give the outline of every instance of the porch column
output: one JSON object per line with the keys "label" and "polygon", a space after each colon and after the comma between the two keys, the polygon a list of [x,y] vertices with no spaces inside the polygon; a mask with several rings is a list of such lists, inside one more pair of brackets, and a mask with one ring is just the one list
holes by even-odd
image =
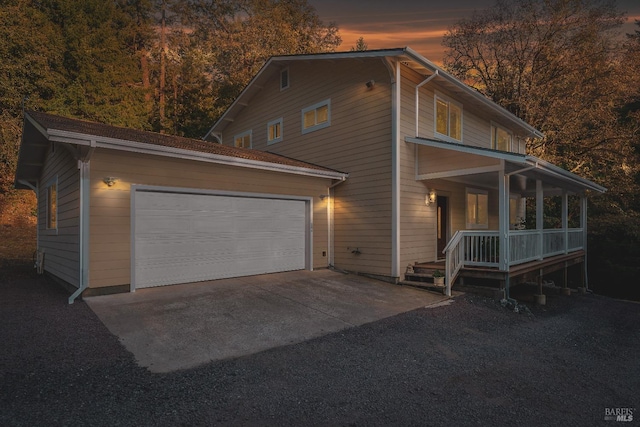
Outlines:
{"label": "porch column", "polygon": [[542,260],[544,252],[544,236],[543,232],[544,226],[544,195],[542,181],[540,180],[536,180],[536,230],[538,234],[538,260]]}
{"label": "porch column", "polygon": [[504,165],[504,161],[502,161],[502,167],[499,173],[499,244],[500,252],[499,269],[502,271],[508,271],[510,258],[509,243],[509,176],[505,174]]}
{"label": "porch column", "polygon": [[564,244],[564,253],[567,254],[568,252],[568,197],[568,193],[563,189],[562,196],[562,224]]}
{"label": "porch column", "polygon": [[587,199],[586,194],[582,193],[580,197],[581,197],[581,206],[580,215],[581,213],[580,223],[582,230],[583,235],[583,239],[582,244],[584,252],[584,281],[583,285],[587,290],[589,289],[588,282],[587,257]]}

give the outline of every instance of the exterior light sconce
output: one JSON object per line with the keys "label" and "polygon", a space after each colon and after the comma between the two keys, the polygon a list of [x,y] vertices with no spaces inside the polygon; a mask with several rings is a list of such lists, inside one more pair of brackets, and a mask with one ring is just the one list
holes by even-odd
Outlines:
{"label": "exterior light sconce", "polygon": [[104,176],[103,181],[108,187],[112,187],[116,183],[118,178],[114,177],[105,177]]}
{"label": "exterior light sconce", "polygon": [[373,79],[366,82],[366,86],[368,90],[372,90],[373,89],[375,85],[375,81]]}
{"label": "exterior light sconce", "polygon": [[437,199],[437,194],[435,190],[434,189],[430,189],[428,194],[425,197],[425,205],[429,206],[430,205],[435,203]]}
{"label": "exterior light sconce", "polygon": [[329,195],[325,194],[320,194],[322,195],[319,195],[320,200],[324,201],[325,199],[329,198]]}

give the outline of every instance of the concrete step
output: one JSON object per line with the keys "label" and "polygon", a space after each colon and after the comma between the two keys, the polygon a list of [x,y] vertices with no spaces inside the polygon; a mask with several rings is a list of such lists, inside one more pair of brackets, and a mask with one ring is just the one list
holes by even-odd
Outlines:
{"label": "concrete step", "polygon": [[444,286],[435,285],[434,283],[408,280],[404,280],[399,283],[404,286],[408,286],[424,290],[445,294],[446,292],[446,287]]}

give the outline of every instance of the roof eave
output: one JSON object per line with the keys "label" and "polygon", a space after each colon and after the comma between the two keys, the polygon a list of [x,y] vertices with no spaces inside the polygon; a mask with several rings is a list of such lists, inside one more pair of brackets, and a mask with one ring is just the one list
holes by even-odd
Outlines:
{"label": "roof eave", "polygon": [[348,177],[347,173],[335,171],[315,169],[236,157],[190,150],[127,140],[104,137],[54,129],[48,129],[49,141],[88,146],[91,146],[93,141],[96,148],[116,149],[122,151],[134,152],[200,161],[242,167],[280,172],[331,179],[344,180]]}

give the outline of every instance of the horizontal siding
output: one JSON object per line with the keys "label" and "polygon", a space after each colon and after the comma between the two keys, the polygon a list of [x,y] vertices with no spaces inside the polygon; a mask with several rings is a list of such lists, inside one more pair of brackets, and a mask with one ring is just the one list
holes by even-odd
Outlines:
{"label": "horizontal siding", "polygon": [[[76,287],[80,285],[79,272],[80,265],[79,242],[79,172],[77,168],[77,162],[70,153],[60,144],[55,144],[55,150],[48,152],[39,185],[38,210],[38,228],[39,250],[45,253],[44,270]],[[47,200],[47,194],[48,184],[57,178],[58,205],[57,214],[57,230],[46,230]]]}
{"label": "horizontal siding", "polygon": [[[342,269],[386,276],[391,274],[391,89],[389,71],[380,59],[361,59],[363,60],[294,62],[289,65],[290,88],[283,91],[279,89],[279,74],[274,75],[258,94],[223,132],[223,143],[232,145],[234,135],[248,130],[252,131],[254,149],[269,151],[350,173],[348,180],[334,188],[335,207],[334,212],[334,264]],[[331,126],[303,135],[301,110],[326,99],[331,101]],[[267,122],[283,117],[283,141],[267,146]],[[365,83],[373,78],[376,83],[373,90],[367,90]],[[362,254],[355,255],[350,252],[357,247]]]}
{"label": "horizontal siding", "polygon": [[[277,194],[313,197],[313,265],[315,269],[328,266],[328,258],[321,255],[328,250],[328,233],[327,202],[320,200],[318,196],[326,193],[330,183],[328,179],[308,177],[288,174],[156,156],[97,149],[92,158],[91,164],[90,235],[90,287],[100,287],[130,284],[131,229],[130,206],[131,200],[130,189],[132,184],[151,185],[191,189],[196,188],[214,190]],[[119,179],[113,187],[107,187],[101,180],[106,176],[115,176]]]}

